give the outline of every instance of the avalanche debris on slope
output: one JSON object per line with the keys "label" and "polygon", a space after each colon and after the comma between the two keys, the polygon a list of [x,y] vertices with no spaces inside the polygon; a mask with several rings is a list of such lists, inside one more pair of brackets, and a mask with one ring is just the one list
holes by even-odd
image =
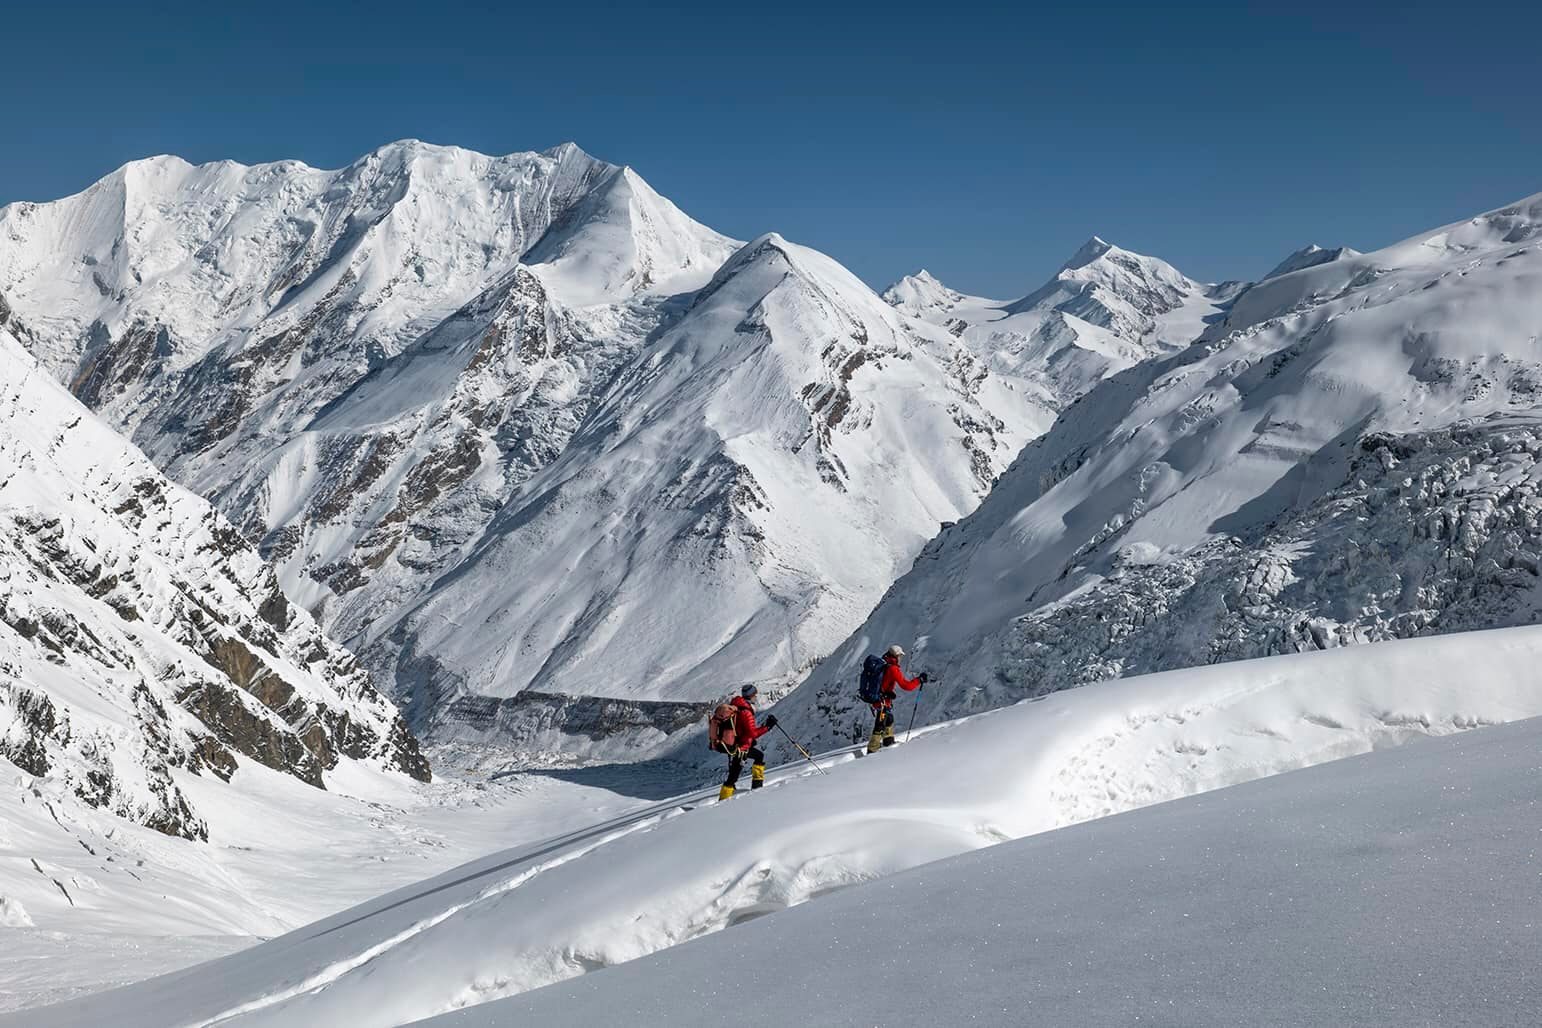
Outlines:
{"label": "avalanche debris on slope", "polygon": [[867,731],[851,685],[864,653],[895,640],[912,647],[916,664],[936,674],[922,719],[954,716],[1088,679],[1242,656],[1529,620],[1538,606],[1534,555],[1541,547],[1531,495],[1542,364],[1535,331],[1542,320],[1542,253],[1534,246],[1542,211],[1541,196],[1374,253],[1343,258],[1268,280],[1246,290],[1204,337],[1180,353],[1130,369],[1102,383],[1029,446],[975,515],[938,535],[861,629],[811,676],[778,714],[820,716],[827,741]]}
{"label": "avalanche debris on slope", "polygon": [[1137,544],[1116,551],[1109,571],[1085,589],[1023,618],[1002,663],[1003,673],[1041,693],[1078,684],[1180,666],[1472,629],[1534,623],[1542,618],[1541,547],[1542,418],[1496,415],[1451,429],[1397,436],[1373,433],[1360,439],[1341,486],[1265,526],[1250,526],[1242,535],[1226,535],[1171,558]]}
{"label": "avalanche debris on slope", "polygon": [[236,753],[323,788],[323,774],[343,760],[362,760],[426,779],[430,773],[408,728],[347,652],[328,641],[309,617],[289,604],[272,572],[213,508],[165,479],[149,461],[78,404],[0,328],[0,755],[35,779],[33,790],[104,809],[171,835],[204,839],[207,828],[172,777],[177,767],[229,779],[237,770]]}

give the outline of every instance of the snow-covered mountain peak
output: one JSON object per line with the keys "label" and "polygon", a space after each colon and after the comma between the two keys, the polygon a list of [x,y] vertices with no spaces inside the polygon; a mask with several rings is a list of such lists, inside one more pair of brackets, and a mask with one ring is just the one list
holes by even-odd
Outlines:
{"label": "snow-covered mountain peak", "polygon": [[905,276],[887,288],[881,297],[892,306],[916,316],[947,311],[965,299],[965,295],[946,286],[926,269],[922,269],[914,274]]}
{"label": "snow-covered mountain peak", "polygon": [[1446,226],[1433,232],[1379,252],[1405,259],[1405,251],[1412,246],[1436,254],[1471,252],[1504,245],[1516,245],[1536,239],[1542,232],[1542,192],[1518,202],[1490,211],[1466,221]]}
{"label": "snow-covered mountain peak", "polygon": [[1478,260],[1491,253],[1502,263],[1527,256],[1531,251],[1521,245],[1542,236],[1542,193],[1511,204],[1420,234],[1375,251],[1360,254],[1345,248],[1337,259],[1319,262],[1286,274],[1263,279],[1241,294],[1222,320],[1208,334],[1215,339],[1270,323],[1275,319],[1314,309],[1349,291],[1357,291],[1391,274],[1428,275],[1428,285],[1450,284],[1454,275],[1465,279],[1468,273],[1453,266],[1464,259]]}
{"label": "snow-covered mountain peak", "polygon": [[1124,339],[1149,348],[1153,353],[1187,344],[1202,331],[1205,321],[1219,311],[1223,297],[1210,287],[1188,278],[1165,261],[1125,250],[1095,236],[1082,246],[1047,283],[1031,294],[1004,307],[1010,315],[1034,311],[1058,311],[1107,330]]}
{"label": "snow-covered mountain peak", "polygon": [[124,368],[102,366],[126,360],[142,373],[184,369],[215,349],[267,343],[280,333],[312,335],[329,320],[347,325],[352,360],[397,352],[431,320],[448,314],[501,278],[518,262],[545,264],[547,286],[573,304],[619,303],[698,288],[737,245],[686,217],[632,171],[593,158],[574,145],[494,157],[463,149],[407,140],[384,145],[336,171],[317,170],[295,161],[247,166],[228,161],[195,166],[172,156],[131,162],[77,195],[47,204],[15,204],[0,209],[0,285],[39,332],[42,359],[65,381],[88,372],[97,389],[117,393]]}
{"label": "snow-covered mountain peak", "polygon": [[1360,255],[1360,251],[1347,247],[1324,248],[1316,244],[1310,244],[1289,255],[1266,274],[1262,280],[1272,279],[1292,272]]}
{"label": "snow-covered mountain peak", "polygon": [[[1062,271],[1070,271],[1081,268],[1119,249],[1095,234],[1087,240],[1062,266]],[[1123,254],[1128,251],[1118,251]]]}
{"label": "snow-covered mountain peak", "polygon": [[[454,735],[498,731],[527,746],[560,744],[602,752],[654,742],[695,719],[729,681],[758,680],[766,687],[788,683],[860,617],[939,524],[972,507],[1043,416],[956,338],[891,309],[858,278],[822,253],[768,232],[740,248],[686,307],[619,366],[562,453],[524,485],[452,576],[446,577],[382,645],[401,645],[397,678],[416,680],[437,731]],[[617,711],[603,727],[579,722],[598,697]],[[456,625],[490,625],[489,633],[465,633]]]}
{"label": "snow-covered mountain peak", "polygon": [[[1051,308],[1010,316],[999,302],[964,296],[923,273],[896,285],[953,305],[947,311],[890,305],[835,260],[769,232],[744,245],[696,223],[629,168],[596,160],[573,144],[501,157],[402,139],[333,172],[290,162],[253,166],[156,161],[132,171],[134,189],[107,180],[78,198],[0,212],[0,288],[30,334],[27,344],[89,406],[132,435],[168,475],[218,504],[274,564],[288,593],[394,685],[415,727],[619,753],[681,727],[734,676],[787,685],[849,630],[941,524],[972,510],[1023,444],[1095,381],[1149,355],[1150,345]],[[665,610],[691,630],[659,628]]]}
{"label": "snow-covered mountain peak", "polygon": [[561,154],[562,166],[593,185],[567,218],[559,219],[523,259],[543,269],[543,280],[559,299],[577,307],[613,302],[639,294],[672,295],[698,290],[740,244],[695,222],[629,167],[584,162],[575,146]]}

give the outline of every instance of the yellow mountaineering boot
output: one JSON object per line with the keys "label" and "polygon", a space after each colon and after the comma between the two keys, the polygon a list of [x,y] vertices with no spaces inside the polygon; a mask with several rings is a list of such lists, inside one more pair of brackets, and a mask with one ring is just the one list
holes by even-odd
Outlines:
{"label": "yellow mountaineering boot", "polygon": [[719,798],[719,803],[733,797],[735,793],[735,787],[727,785],[723,785],[720,789]]}
{"label": "yellow mountaineering boot", "polygon": [[870,754],[878,752],[882,745],[882,734],[878,731],[874,731],[870,737],[867,747],[866,752]]}
{"label": "yellow mountaineering boot", "polygon": [[751,789],[758,789],[763,787],[766,768],[764,764],[754,764],[752,767],[752,780]]}

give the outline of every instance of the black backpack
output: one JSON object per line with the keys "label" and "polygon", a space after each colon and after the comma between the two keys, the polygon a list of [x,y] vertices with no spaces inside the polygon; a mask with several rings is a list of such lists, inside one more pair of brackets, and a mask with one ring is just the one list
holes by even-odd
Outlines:
{"label": "black backpack", "polygon": [[870,704],[881,702],[883,698],[881,688],[887,665],[883,657],[875,655],[869,655],[864,662],[860,676],[858,696],[864,702]]}

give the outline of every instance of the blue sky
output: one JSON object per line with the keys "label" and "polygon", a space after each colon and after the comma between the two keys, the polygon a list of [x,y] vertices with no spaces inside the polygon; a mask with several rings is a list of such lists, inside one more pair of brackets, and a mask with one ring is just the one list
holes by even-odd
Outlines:
{"label": "blue sky", "polygon": [[876,286],[923,265],[957,288],[1005,297],[1028,292],[1094,232],[1206,279],[1255,276],[1306,241],[1371,248],[1542,190],[1542,91],[1534,64],[1542,4],[1055,5],[1048,10],[964,3],[679,5],[376,3],[351,5],[25,4],[5,15],[6,59],[0,62],[0,203],[70,194],[131,158],[170,151],[195,161],[296,159],[335,168],[380,144],[408,136],[502,154],[574,140],[594,155],[631,166],[700,221],[743,239],[771,229],[829,252]]}

